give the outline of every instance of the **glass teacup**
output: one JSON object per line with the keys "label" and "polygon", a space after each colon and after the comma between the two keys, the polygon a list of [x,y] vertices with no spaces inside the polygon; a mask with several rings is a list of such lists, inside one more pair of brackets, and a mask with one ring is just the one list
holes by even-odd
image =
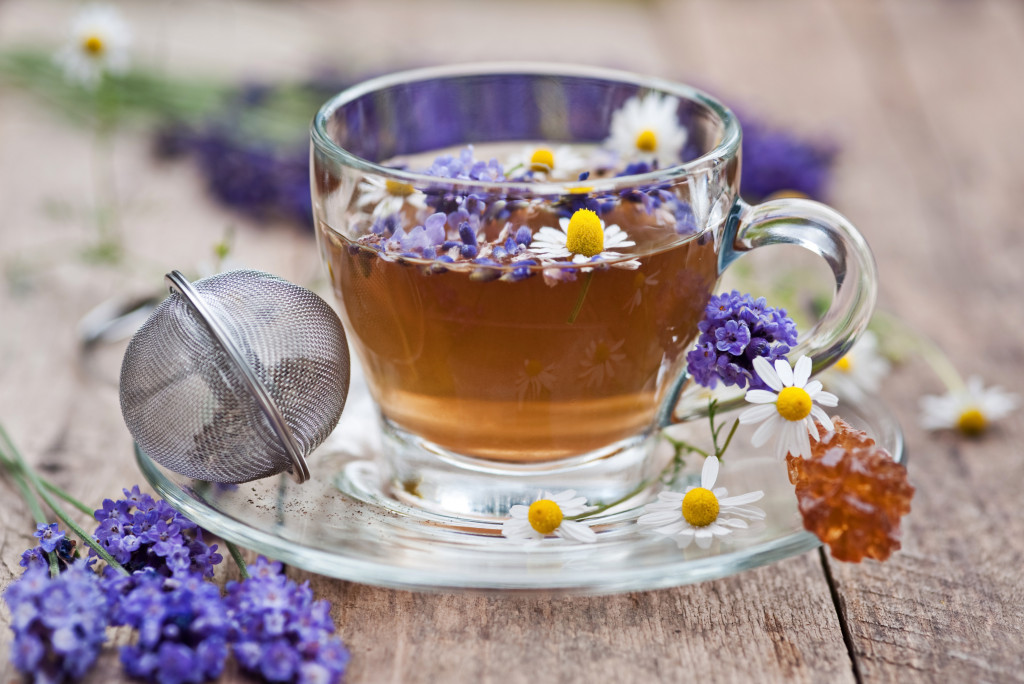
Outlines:
{"label": "glass teacup", "polygon": [[351,88],[326,103],[313,122],[312,175],[317,238],[351,343],[363,366],[384,426],[383,475],[393,494],[426,507],[466,515],[497,515],[544,492],[572,488],[592,501],[615,501],[654,479],[663,465],[651,457],[658,429],[701,413],[685,364],[720,274],[739,254],[764,244],[798,243],[825,258],[837,278],[833,306],[790,355],[809,354],[819,371],[843,355],[870,318],[876,287],[873,259],[863,239],[847,221],[823,204],[787,198],[750,207],[739,198],[740,128],[733,114],[712,98],[688,86],[606,70],[570,66],[478,65],[420,70],[383,77]]}

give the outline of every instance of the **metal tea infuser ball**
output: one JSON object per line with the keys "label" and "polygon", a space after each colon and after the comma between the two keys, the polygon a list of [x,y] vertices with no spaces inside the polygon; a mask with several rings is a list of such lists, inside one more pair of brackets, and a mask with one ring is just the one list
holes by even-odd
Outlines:
{"label": "metal tea infuser ball", "polygon": [[350,366],[346,336],[334,310],[316,294],[271,274],[240,269],[190,283],[178,270],[166,275],[172,294],[159,305],[131,339],[121,367],[120,402],[125,423],[142,452],[168,469],[192,478],[221,483],[241,483],[288,471],[300,484],[310,477],[305,458],[324,441],[339,421],[348,391]]}

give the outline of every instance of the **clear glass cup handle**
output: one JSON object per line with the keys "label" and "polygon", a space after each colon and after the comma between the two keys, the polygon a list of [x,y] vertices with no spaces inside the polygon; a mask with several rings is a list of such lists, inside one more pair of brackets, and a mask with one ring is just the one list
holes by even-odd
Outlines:
{"label": "clear glass cup handle", "polygon": [[[847,352],[867,325],[872,315],[877,293],[877,270],[873,256],[865,240],[847,219],[830,207],[811,200],[784,198],[753,205],[737,200],[724,226],[719,257],[719,274],[744,253],[763,246],[778,244],[798,245],[824,258],[835,276],[835,289],[831,305],[819,322],[802,336],[789,355],[791,363],[804,354],[811,357],[815,373],[830,366]],[[706,415],[708,400],[700,395],[700,389],[684,372],[674,398],[669,396],[663,415],[662,426]],[[743,404],[743,391],[735,391],[719,398],[720,410]]]}

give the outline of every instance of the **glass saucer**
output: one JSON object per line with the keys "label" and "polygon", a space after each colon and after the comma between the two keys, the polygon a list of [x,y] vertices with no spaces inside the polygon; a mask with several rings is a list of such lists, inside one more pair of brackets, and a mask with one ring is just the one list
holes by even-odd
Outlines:
{"label": "glass saucer", "polygon": [[[710,549],[679,548],[674,540],[640,530],[634,523],[649,497],[638,497],[593,517],[598,542],[578,545],[554,537],[527,549],[500,536],[500,521],[459,519],[413,507],[381,492],[375,463],[368,456],[376,442],[365,415],[368,400],[358,394],[363,390],[354,382],[346,413],[334,436],[309,459],[312,480],[297,486],[287,474],[241,485],[218,485],[181,476],[161,467],[136,448],[137,460],[146,479],[170,504],[214,534],[265,555],[316,573],[362,583],[406,590],[524,590],[595,594],[657,589],[713,579],[794,556],[818,547],[818,539],[804,530],[784,463],[757,453],[749,446],[750,428],[740,428],[727,453],[717,483],[733,495],[761,489],[766,495],[756,504],[768,514],[763,525],[714,541]],[[857,428],[864,429],[899,462],[906,458],[902,432],[892,413],[878,397],[843,398],[836,413]],[[672,488],[681,489],[698,482],[702,458],[692,455]],[[699,443],[709,431],[706,421],[672,428],[672,435]]]}

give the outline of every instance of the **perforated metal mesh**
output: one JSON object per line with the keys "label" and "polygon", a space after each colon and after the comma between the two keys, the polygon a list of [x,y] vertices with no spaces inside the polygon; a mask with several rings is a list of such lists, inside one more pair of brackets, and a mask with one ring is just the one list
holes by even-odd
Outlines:
{"label": "perforated metal mesh", "polygon": [[[290,457],[232,361],[182,295],[175,293],[162,302],[130,341],[121,369],[120,394],[122,413],[130,432],[146,454],[169,469],[193,478],[222,483],[239,483],[283,472],[291,467]],[[192,283],[205,305],[211,310],[265,387],[290,428],[304,457],[324,441],[340,419],[349,384],[349,356],[344,332],[335,312],[316,294],[274,276],[256,271],[232,271]]]}

